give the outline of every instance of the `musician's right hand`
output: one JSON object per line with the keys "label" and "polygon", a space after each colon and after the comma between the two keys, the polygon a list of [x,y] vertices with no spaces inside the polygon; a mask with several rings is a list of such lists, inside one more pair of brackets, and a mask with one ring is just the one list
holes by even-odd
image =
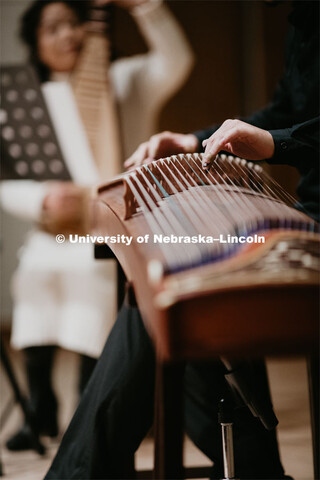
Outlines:
{"label": "musician's right hand", "polygon": [[86,203],[88,196],[87,189],[74,184],[70,182],[48,182],[48,192],[44,199],[42,207],[42,214],[41,227],[46,231],[53,234],[62,233],[82,233],[85,228],[86,217]]}
{"label": "musician's right hand", "polygon": [[125,168],[130,169],[136,168],[144,163],[148,163],[154,160],[176,154],[183,153],[194,153],[198,151],[199,147],[199,143],[197,137],[192,134],[181,134],[168,131],[164,131],[164,132],[154,135],[148,141],[141,144],[137,149],[124,163]]}

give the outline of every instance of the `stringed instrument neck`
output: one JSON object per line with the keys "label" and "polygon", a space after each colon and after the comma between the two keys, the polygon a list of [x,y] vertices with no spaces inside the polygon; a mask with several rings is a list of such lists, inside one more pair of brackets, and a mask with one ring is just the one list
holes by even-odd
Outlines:
{"label": "stringed instrument neck", "polygon": [[110,67],[111,43],[109,35],[110,15],[110,8],[93,7],[90,10],[90,19],[88,25],[86,38],[78,61],[71,78],[71,84],[81,120],[85,129],[92,154],[101,176],[105,180],[112,178],[121,171],[121,146],[116,103],[109,73]]}

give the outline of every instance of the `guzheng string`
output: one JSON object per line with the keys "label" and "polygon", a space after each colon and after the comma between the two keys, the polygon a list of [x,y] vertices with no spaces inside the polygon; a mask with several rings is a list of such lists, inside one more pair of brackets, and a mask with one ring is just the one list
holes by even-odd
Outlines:
{"label": "guzheng string", "polygon": [[[178,200],[190,220],[195,222],[197,232],[203,231],[207,225],[208,219],[198,215],[197,205],[206,202],[208,199],[202,190],[195,189],[194,187],[199,187],[194,180],[184,168],[181,164],[182,168],[191,179],[192,183],[188,183],[187,179],[181,174],[183,173],[179,171],[174,162],[172,164],[173,168],[181,178],[184,184],[180,181],[178,177],[171,171],[172,175],[179,186],[182,192],[187,189],[194,201],[193,203],[186,208],[186,205],[182,201],[180,197],[178,197]],[[225,224],[221,220],[221,213],[219,209],[213,204],[216,215],[215,216],[216,225],[218,223],[221,229],[225,228]],[[168,164],[162,162],[165,167],[170,171]],[[179,163],[178,157],[175,157]]]}
{"label": "guzheng string", "polygon": [[[231,179],[227,173],[225,173],[230,183],[234,185],[239,194],[241,199],[244,200],[245,205],[245,209],[251,210],[259,219],[263,218],[262,212],[258,208],[257,206],[253,205],[247,197],[243,195],[240,189]],[[260,186],[253,182],[257,192],[259,196],[263,196],[268,202],[268,200]],[[252,188],[246,179],[247,175],[247,172],[243,171],[244,174],[242,180],[248,188],[248,190],[252,190]],[[224,175],[224,172],[220,164],[215,161],[217,169],[219,168]],[[278,213],[273,203],[271,203],[271,207],[275,212],[276,216],[278,216]],[[230,165],[236,172],[239,175],[232,161],[231,160]],[[237,161],[237,166],[241,168],[241,161],[239,158],[239,164]],[[224,178],[219,174],[218,170],[216,170],[219,175],[222,180]],[[209,171],[209,175],[212,176],[212,175]],[[251,193],[254,194],[254,191]]]}
{"label": "guzheng string", "polygon": [[[284,189],[282,189],[278,183],[279,188],[277,190],[273,190],[269,185],[270,182],[265,179],[263,180],[262,176],[258,172],[266,173],[261,167],[257,165],[253,165],[252,170],[252,176],[257,177],[258,181],[258,185],[263,185],[264,189],[269,191],[271,195],[278,199],[280,201],[288,202],[294,204],[294,197],[289,195]],[[244,167],[242,163],[240,158],[236,157],[234,160],[238,162],[239,166],[243,173],[245,172]],[[230,163],[233,168],[235,168],[232,160]],[[272,177],[269,178],[272,179]]]}
{"label": "guzheng string", "polygon": [[[224,154],[220,155],[221,160],[230,160],[230,164],[234,170],[235,168],[233,160],[237,163],[244,174],[246,173],[244,167],[245,165],[249,166],[252,165],[251,170],[251,174],[257,177],[258,181],[262,188],[268,190],[272,196],[274,196],[280,200],[290,205],[296,205],[308,214],[307,210],[303,208],[302,204],[294,197],[288,192],[273,178],[260,166],[251,162],[248,162],[237,157],[228,156]],[[275,190],[271,188],[271,184],[275,186]]]}
{"label": "guzheng string", "polygon": [[[188,221],[187,217],[178,204],[179,198],[170,196],[164,189],[157,179],[150,170],[146,166],[146,168],[160,189],[164,192],[165,196],[168,200],[169,206],[171,207],[173,215],[176,215],[176,222],[178,219],[178,223],[182,227],[180,231],[181,234],[185,234],[190,233],[194,234],[197,232],[196,227],[193,222]],[[179,193],[177,189],[173,184],[168,177],[162,170],[159,165],[163,162],[160,160],[156,165],[156,167],[159,171],[162,177],[170,187],[171,191],[175,194]]]}
{"label": "guzheng string", "polygon": [[[179,171],[174,163],[172,165],[185,181],[186,185],[190,190],[190,193],[195,201],[195,205],[202,205],[206,206],[209,202],[211,208],[207,214],[204,219],[199,213],[198,209],[195,210],[195,217],[202,219],[202,226],[207,226],[209,218],[214,219],[215,224],[219,226],[221,233],[227,233],[232,226],[232,222],[225,219],[222,212],[214,202],[213,204],[211,199],[205,190],[193,187],[198,187],[198,185],[180,161],[178,156],[174,156],[181,168],[185,173],[188,178],[182,177],[182,172]],[[189,184],[186,178],[190,179]],[[205,185],[203,181],[200,179],[202,184]],[[203,227],[202,229],[197,231],[202,231]]]}
{"label": "guzheng string", "polygon": [[[136,174],[131,177],[132,178],[127,178],[128,185],[129,185],[134,195],[139,206],[144,213],[145,220],[148,224],[151,231],[156,234],[168,234],[164,232],[170,231],[171,227],[166,218],[149,195],[147,197],[149,203],[143,200],[143,198],[133,183],[133,179],[136,180],[137,178]],[[181,251],[175,252],[174,253],[174,249],[169,249],[164,245],[160,243],[160,249],[168,265],[172,264],[177,263],[181,265],[183,261],[183,256]]]}
{"label": "guzheng string", "polygon": [[[236,219],[228,233],[236,233],[239,235],[248,235],[252,232],[258,231],[263,219],[262,213],[247,197],[246,192],[242,191],[239,186],[234,183],[224,170],[222,173],[229,179],[229,184],[224,179],[217,169],[215,171],[218,175],[220,179],[220,184],[210,171],[207,173],[209,183],[219,190],[223,184],[226,187],[228,187],[228,191],[222,191],[224,206],[228,206],[230,203],[230,198],[237,201],[237,208],[235,211]],[[201,164],[201,158],[198,156],[198,163],[195,162],[193,157],[191,155],[191,159],[195,164],[196,168],[200,170],[202,169]],[[251,212],[252,218],[248,220],[247,212]],[[230,190],[229,185],[230,183],[234,187],[234,191]],[[239,217],[243,221],[239,222]],[[250,184],[248,189],[250,192]]]}
{"label": "guzheng string", "polygon": [[[137,170],[144,175],[143,176],[149,188],[159,203],[162,199],[158,193],[153,187],[143,172],[142,168],[146,169],[153,178],[153,179],[160,189],[165,197],[169,199],[169,204],[172,209],[172,213],[170,210],[166,210],[167,214],[173,213],[173,220],[170,225],[166,225],[162,218],[161,224],[165,225],[164,234],[168,234],[170,227],[170,231],[179,234],[187,234],[192,235],[203,231],[203,226],[208,225],[208,218],[201,218],[201,214],[199,217],[199,212],[195,212],[196,215],[188,222],[182,220],[187,217],[185,211],[185,207],[181,201],[181,197],[170,196],[152,173],[149,168],[145,166]],[[129,179],[129,184],[136,196],[139,205],[143,211],[147,212],[150,227],[154,230],[154,222],[150,222],[148,213],[151,205],[152,207],[152,211],[159,212],[157,206],[146,190],[135,174],[134,179],[143,195],[147,201],[146,203],[133,185]],[[155,165],[158,170],[167,183],[173,194],[180,193],[159,165],[165,165],[169,171],[169,166],[163,161],[158,161]],[[189,254],[198,253],[192,256],[194,260],[200,258],[204,250],[209,251],[209,247],[205,245],[200,248],[195,248],[192,244],[192,248],[188,248]],[[170,173],[183,191],[185,188],[171,169]],[[209,205],[214,207],[213,210],[217,208],[214,203],[213,204],[209,198],[205,198],[206,201],[210,200]],[[203,222],[199,231],[199,224],[196,220],[200,217]],[[193,196],[194,189],[194,185],[189,183],[189,187],[193,187],[190,191]],[[178,218],[181,228],[177,228],[177,222]],[[198,174],[196,174],[204,186],[205,184],[201,180]],[[180,203],[179,208],[177,208],[177,201]],[[183,253],[184,261],[186,252]],[[192,167],[191,166],[192,171],[196,173]],[[218,249],[222,247],[218,244]],[[220,196],[222,192],[218,192]],[[227,198],[223,198],[224,202]],[[229,226],[231,228],[232,221]],[[224,245],[222,249],[226,249]],[[235,216],[232,220],[235,221]],[[159,227],[159,222],[156,226]],[[181,225],[181,218],[183,223]],[[211,219],[215,221],[215,218]],[[173,226],[175,230],[172,230]],[[180,207],[184,210],[183,212]],[[190,207],[189,203],[188,207]]]}
{"label": "guzheng string", "polygon": [[[164,190],[147,166],[143,166],[145,167],[140,167],[139,172],[140,172],[149,188],[152,189],[152,185],[143,170],[146,170],[152,177],[157,184]],[[184,214],[185,216],[188,220],[190,226],[190,220],[192,221],[194,217],[190,217],[190,212],[187,212],[184,207],[185,207],[181,198],[179,197],[178,196],[177,200],[179,204],[180,208],[184,209]],[[203,228],[204,225],[199,222],[197,222],[196,226],[195,224],[196,231],[199,231],[199,228]],[[158,202],[161,202],[162,200],[161,196],[156,191],[155,195],[157,199]],[[178,190],[172,184],[172,188],[174,192],[174,193],[178,193]],[[177,218],[173,217],[173,224],[175,223],[176,219]],[[166,195],[165,196],[170,199],[170,197],[165,191]],[[183,191],[183,185],[181,185],[182,189]],[[181,218],[181,215],[178,216]]]}
{"label": "guzheng string", "polygon": [[[287,206],[294,207],[299,207],[299,210],[305,213],[306,215],[311,216],[307,209],[304,206],[282,187],[266,172],[260,166],[239,158],[235,158],[231,156],[221,155],[221,159],[224,160],[229,159],[231,165],[234,169],[234,160],[238,163],[243,174],[247,174],[244,167],[249,168],[251,174],[258,178],[259,184],[263,186],[264,189],[269,191],[269,196],[278,201],[278,204],[273,203],[270,198],[268,203],[278,214],[278,227],[285,228],[289,228],[293,227],[307,230],[314,231],[316,224],[314,221],[310,220],[310,222],[303,221],[298,224],[296,220],[293,224],[291,219],[287,219],[285,213],[288,212]],[[264,223],[265,227],[269,225],[267,219]],[[271,185],[275,187],[275,189],[271,188]]]}
{"label": "guzheng string", "polygon": [[[219,190],[219,186],[224,184],[226,187],[230,184],[232,185],[237,193],[237,196],[231,189],[228,194],[224,191],[222,191],[224,202],[228,207],[230,201],[229,194],[232,199],[235,198],[244,205],[244,212],[251,210],[254,215],[261,216],[261,212],[249,201],[240,189],[231,179],[226,172],[221,172],[226,175],[229,181],[229,184],[224,180],[223,176],[216,169],[215,171],[218,175],[222,182],[218,182],[213,175],[211,171],[208,172],[208,179],[211,185],[216,186]],[[240,228],[241,233],[246,234],[247,232],[246,224],[246,220],[242,213],[241,209],[233,214],[236,224],[238,222],[239,212],[241,217],[244,221],[243,228]],[[199,171],[201,167],[195,162],[194,162]],[[251,229],[255,228],[254,227],[253,221],[251,221]]]}
{"label": "guzheng string", "polygon": [[294,197],[288,192],[273,178],[266,172],[262,169],[261,168],[262,175],[260,175],[260,179],[267,184],[271,184],[274,185],[286,203],[290,204],[291,206],[295,205],[299,206],[300,210],[304,211],[308,216],[310,214],[309,213],[298,200]]}
{"label": "guzheng string", "polygon": [[[216,167],[215,171],[217,172],[222,181],[227,185],[227,183],[223,181],[223,177],[218,171],[219,168],[223,174],[225,174],[229,181],[235,188],[239,194],[239,199],[243,201],[245,208],[251,210],[256,217],[257,221],[255,226],[252,221],[251,230],[258,228],[259,222],[258,224],[258,219],[263,219],[262,212],[243,194],[238,186],[234,183],[226,172],[225,173],[220,165],[215,158],[214,164]],[[270,204],[271,210],[273,210],[277,219],[279,219],[279,214],[277,209],[273,202],[269,202]],[[246,180],[247,172],[243,171],[244,175],[242,180],[247,186],[250,191],[250,186]],[[230,165],[236,170],[232,160],[230,161]],[[255,187],[259,193],[260,189],[255,183]],[[209,176],[214,178],[211,172],[209,170]],[[241,167],[241,160],[236,164]],[[268,199],[265,200],[268,201]]]}
{"label": "guzheng string", "polygon": [[[268,185],[273,185],[276,189],[282,199],[283,202],[293,207],[300,208],[298,209],[306,214],[306,215],[311,216],[311,213],[294,197],[288,192],[272,177],[266,171],[259,167],[259,171],[263,175],[261,175],[256,171],[257,176],[261,178],[263,184],[267,185],[271,192],[276,192]],[[312,221],[303,225],[307,230],[312,231],[316,230],[316,223]]]}
{"label": "guzheng string", "polygon": [[[286,220],[281,213],[281,206],[279,209],[279,205],[270,200],[277,200],[281,204],[288,204],[291,206],[297,206],[308,215],[308,211],[291,195],[287,192],[269,175],[260,167],[237,157],[235,158],[230,156],[222,155],[219,157],[223,160],[229,159],[229,163],[232,168],[235,169],[234,161],[236,162],[244,175],[243,180],[248,186],[250,189],[250,185],[247,183],[246,178],[247,173],[243,166],[249,167],[252,166],[250,169],[250,173],[257,176],[260,180],[258,184],[263,185],[263,189],[269,190],[272,199],[267,199],[269,207],[275,212],[275,217],[277,217],[279,222],[279,226],[285,226]],[[220,164],[219,164],[215,158],[214,165],[224,173]],[[311,230],[314,225],[314,222],[310,222],[308,225]],[[276,186],[276,190],[272,189],[269,185],[271,183]],[[258,191],[259,189],[259,185],[255,184]],[[260,171],[264,175],[258,175]]]}
{"label": "guzheng string", "polygon": [[[200,181],[203,186],[207,186],[206,185],[201,178],[190,164],[188,161],[188,157],[186,155],[185,161],[186,159],[186,162],[189,166],[193,172]],[[223,192],[220,191],[218,187],[217,191],[217,195],[222,199],[223,203],[225,199],[224,198]],[[233,215],[232,210],[228,207],[230,206],[226,205],[226,208],[229,209],[229,213],[233,220],[234,221],[236,221],[236,217]],[[181,162],[179,162],[180,164],[181,166]],[[213,201],[209,202],[212,203],[212,202]],[[203,173],[202,171],[201,173]]]}
{"label": "guzheng string", "polygon": [[[139,195],[140,206],[145,209],[151,209],[152,213],[158,221],[158,225],[161,229],[154,233],[160,233],[167,236],[169,232],[184,236],[197,233],[194,227],[190,222],[187,221],[181,210],[178,206],[176,201],[173,201],[173,197],[166,192],[161,185],[160,185],[164,194],[168,201],[165,206],[163,200],[157,192],[153,189],[153,194],[161,200],[160,207],[155,203],[142,183],[139,179],[137,175],[135,175],[134,179],[138,186],[146,201]],[[198,245],[192,244],[188,251],[182,253],[180,248],[178,253],[178,257],[181,257],[181,262],[185,261],[186,257],[189,257],[189,262],[193,259],[200,260],[202,255],[202,251]],[[150,171],[149,171],[156,182],[157,180]]]}
{"label": "guzheng string", "polygon": [[[313,231],[314,222],[305,218],[303,214],[289,206],[297,203],[294,198],[283,189],[258,166],[239,158],[220,156],[216,158],[209,172],[204,172],[201,165],[201,154],[181,154],[153,162],[149,165],[143,165],[132,173],[125,176],[128,185],[140,210],[144,215],[152,233],[167,235],[171,234],[192,236],[197,234],[208,235],[217,233],[247,236],[269,228],[296,228]],[[224,258],[232,253],[239,245],[217,243],[213,244],[199,243],[184,245],[172,243],[159,245],[168,267],[179,268]]]}
{"label": "guzheng string", "polygon": [[[173,212],[177,212],[180,221],[184,226],[185,235],[186,234],[190,236],[197,235],[197,233],[204,231],[205,223],[201,217],[198,216],[196,211],[194,209],[194,214],[190,216],[190,213],[187,209],[183,197],[179,196],[170,197],[169,195],[168,202],[170,207],[172,208]],[[182,193],[186,190],[178,179],[173,172],[163,160],[160,160],[156,165],[156,167],[159,171],[163,179],[165,179],[171,190],[175,194]],[[179,191],[160,167],[160,165],[166,167],[179,186],[181,185],[183,191],[179,192]],[[147,167],[148,170],[155,180],[155,181],[159,183],[152,173]],[[192,205],[188,204],[188,208],[192,209]],[[208,246],[205,246],[204,250],[209,250]],[[201,250],[198,249],[199,254],[201,255]],[[187,221],[184,221],[184,217]],[[200,218],[201,222],[199,222],[199,218]],[[174,197],[175,203],[173,200]],[[192,196],[192,189],[191,194]]]}

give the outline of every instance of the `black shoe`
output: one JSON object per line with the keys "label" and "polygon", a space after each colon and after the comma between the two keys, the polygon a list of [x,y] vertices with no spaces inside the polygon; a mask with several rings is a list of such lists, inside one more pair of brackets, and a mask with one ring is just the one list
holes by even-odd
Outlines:
{"label": "black shoe", "polygon": [[29,426],[25,424],[20,430],[9,439],[6,443],[7,448],[12,451],[35,450],[37,450],[37,444],[34,436]]}
{"label": "black shoe", "polygon": [[[6,443],[7,448],[12,451],[33,450],[37,450],[35,439],[30,427],[25,423],[14,435],[10,437]],[[41,425],[38,430],[40,435],[44,435],[52,437],[56,437],[58,434],[58,426],[56,416],[49,418],[48,416],[45,421],[46,422],[42,421]]]}

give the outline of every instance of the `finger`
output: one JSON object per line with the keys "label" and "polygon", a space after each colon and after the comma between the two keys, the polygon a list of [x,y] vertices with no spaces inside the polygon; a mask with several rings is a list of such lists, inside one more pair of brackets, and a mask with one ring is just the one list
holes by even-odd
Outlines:
{"label": "finger", "polygon": [[220,141],[222,142],[213,142],[209,147],[207,146],[203,156],[202,163],[203,168],[206,169],[210,168],[211,165],[220,151],[223,150],[224,141]]}
{"label": "finger", "polygon": [[142,166],[147,165],[153,162],[154,160],[154,158],[150,157],[146,157],[148,158],[145,158],[143,162],[139,165],[135,165],[128,169],[129,172],[133,171],[140,167],[144,167]]}
{"label": "finger", "polygon": [[124,166],[126,168],[128,168],[135,164],[135,163],[139,157],[139,152],[140,146],[126,161],[125,159]]}
{"label": "finger", "polygon": [[148,150],[148,142],[143,142],[137,149],[124,163],[125,168],[135,167],[140,165],[148,155],[147,156]]}
{"label": "finger", "polygon": [[143,165],[147,165],[153,162],[154,160],[154,158],[150,157],[148,157],[144,160]]}
{"label": "finger", "polygon": [[206,150],[208,153],[208,148],[213,145],[213,142],[217,140],[222,135],[227,131],[230,130],[232,124],[230,120],[227,120],[222,124],[218,130],[212,134],[209,138],[205,139],[202,143],[202,146],[207,149]]}
{"label": "finger", "polygon": [[203,158],[202,163],[203,168],[210,168],[211,164],[216,157],[218,153],[222,150],[226,149],[226,145],[233,141],[237,132],[234,128],[226,132],[222,130],[221,132],[217,131],[217,135],[213,135],[209,140],[206,146],[206,150],[205,150]]}
{"label": "finger", "polygon": [[149,142],[149,150],[148,148],[149,157],[153,159],[153,160],[158,158],[161,150],[161,147],[166,138],[163,137],[163,135],[156,135],[152,137],[151,138]]}
{"label": "finger", "polygon": [[124,163],[124,167],[127,168],[131,167],[134,162],[134,158],[132,154],[128,159],[126,159]]}

